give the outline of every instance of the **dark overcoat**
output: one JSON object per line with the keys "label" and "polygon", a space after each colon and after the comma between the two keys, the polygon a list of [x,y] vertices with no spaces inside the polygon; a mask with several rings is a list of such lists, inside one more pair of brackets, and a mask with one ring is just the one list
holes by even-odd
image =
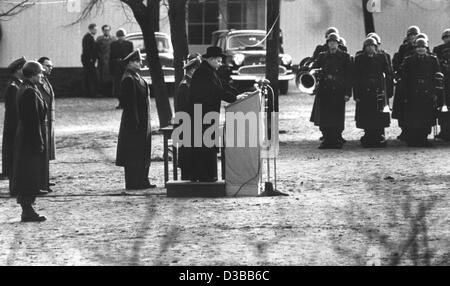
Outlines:
{"label": "dark overcoat", "polygon": [[18,122],[17,107],[17,93],[20,88],[22,84],[21,80],[17,78],[13,78],[8,84],[4,94],[5,106],[4,125],[2,143],[2,174],[12,179],[13,165],[13,157],[15,136]]}
{"label": "dark overcoat", "polygon": [[316,110],[314,113],[314,124],[322,128],[336,128],[344,131],[345,115],[345,96],[351,96],[352,87],[351,60],[349,54],[348,54],[339,50],[333,54],[328,51],[320,54],[317,60],[313,63],[313,68],[321,68],[322,70],[319,81],[316,97]]}
{"label": "dark overcoat", "polygon": [[95,66],[95,63],[97,59],[97,55],[96,44],[95,38],[89,33],[88,33],[86,34],[85,34],[82,40],[82,51],[81,60],[84,68],[85,67],[91,67]]}
{"label": "dark overcoat", "polygon": [[18,92],[17,98],[18,116],[18,125],[15,139],[14,154],[14,166],[13,187],[17,192],[19,197],[33,197],[46,181],[46,166],[48,162],[46,157],[47,139],[46,128],[47,104],[40,93],[38,87],[25,79],[23,86]]}
{"label": "dark overcoat", "polygon": [[121,84],[121,98],[123,105],[123,110],[118,139],[116,162],[116,166],[131,167],[149,167],[151,155],[151,127],[150,104],[150,91],[147,83],[139,74],[127,69],[124,73]]}
{"label": "dark overcoat", "polygon": [[354,72],[354,98],[356,101],[356,108],[355,119],[357,128],[366,129],[379,129],[387,127],[390,125],[390,113],[382,113],[378,108],[377,95],[385,91],[387,96],[386,101],[392,96],[392,74],[390,71],[390,66],[388,62],[388,58],[382,53],[377,53],[371,57],[366,53],[362,53],[355,57],[355,60],[353,72]]}
{"label": "dark overcoat", "polygon": [[42,84],[38,84],[39,91],[46,102],[47,106],[47,117],[46,117],[48,141],[48,156],[49,160],[55,160],[55,137],[54,133],[55,111],[55,96],[53,88],[47,77],[45,77]]}
{"label": "dark overcoat", "polygon": [[[236,101],[237,91],[233,89],[225,87],[223,85],[215,70],[210,66],[208,62],[204,61],[195,72],[192,79],[190,89],[191,105],[191,114],[193,114],[193,105],[197,104],[201,105],[202,109],[201,119],[209,112],[220,112],[221,105],[221,101],[225,101],[230,103]],[[193,158],[191,166],[194,179],[212,179],[217,178],[217,148],[205,146],[202,141],[202,147],[196,147],[192,148],[192,158]],[[202,139],[204,132],[213,124],[202,124]],[[195,130],[196,126],[193,125],[193,134],[196,134]],[[192,136],[193,141],[195,136]]]}
{"label": "dark overcoat", "polygon": [[133,52],[133,44],[131,41],[125,40],[117,40],[111,43],[110,52],[110,63],[109,65],[110,69],[110,73],[113,75],[118,75],[122,76],[123,72],[125,71],[125,67],[123,62],[122,59],[124,58],[132,52]]}
{"label": "dark overcoat", "polygon": [[404,111],[404,127],[410,129],[427,129],[435,125],[436,108],[434,99],[436,92],[435,88],[436,84],[434,77],[435,73],[440,72],[440,69],[438,60],[435,56],[429,55],[425,55],[421,57],[417,54],[406,58],[402,70],[402,87],[404,102],[403,101]]}
{"label": "dark overcoat", "polygon": [[100,82],[111,82],[113,78],[110,72],[110,53],[111,45],[117,38],[110,36],[111,37],[106,37],[103,35],[97,38],[96,43],[96,48],[98,59],[98,73]]}
{"label": "dark overcoat", "polygon": [[[443,44],[433,48],[433,52],[437,57],[440,63],[441,71],[444,75],[445,92],[444,96],[446,97],[446,102],[447,106],[450,106],[450,44]],[[439,118],[440,124],[445,124],[450,125],[450,112],[445,113],[439,113]],[[442,106],[444,103],[443,97],[439,95],[438,100],[438,106]]]}

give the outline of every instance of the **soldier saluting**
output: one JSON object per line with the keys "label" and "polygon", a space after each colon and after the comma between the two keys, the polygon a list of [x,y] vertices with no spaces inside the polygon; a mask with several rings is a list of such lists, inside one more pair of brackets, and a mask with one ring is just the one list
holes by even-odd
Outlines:
{"label": "soldier saluting", "polygon": [[[442,35],[442,39],[444,43],[434,48],[433,52],[437,57],[439,61],[441,66],[441,70],[444,75],[444,91],[445,101],[443,100],[444,98],[438,98],[439,106],[443,106],[444,103],[447,104],[449,103],[450,88],[450,29],[446,29]],[[440,128],[441,126],[441,133],[436,137],[446,141],[450,141],[450,112],[444,113],[440,112],[438,117]]]}
{"label": "soldier saluting", "polygon": [[341,139],[345,121],[345,103],[350,99],[352,86],[351,75],[351,60],[349,55],[339,49],[339,35],[332,33],[327,37],[328,51],[321,53],[318,58],[313,64],[313,69],[321,69],[316,95],[316,102],[317,110],[314,114],[314,124],[320,127],[324,140],[319,148],[322,149],[338,149],[342,148],[343,143]]}
{"label": "soldier saluting", "polygon": [[438,60],[436,57],[427,53],[428,43],[423,39],[419,39],[415,41],[416,49],[416,53],[405,59],[402,70],[402,75],[401,87],[403,102],[402,102],[404,113],[404,128],[406,132],[406,141],[409,147],[430,147],[433,145],[426,139],[431,132],[431,128],[435,125],[435,118],[436,104],[435,100],[436,92],[435,88],[436,84],[435,78],[436,74],[440,72],[440,68]]}
{"label": "soldier saluting", "polygon": [[361,139],[361,143],[363,147],[386,147],[386,142],[384,135],[384,128],[389,127],[390,123],[390,113],[382,110],[388,106],[388,98],[392,96],[392,81],[389,62],[384,54],[377,52],[378,42],[373,38],[367,38],[364,42],[364,51],[356,56],[354,66],[354,98],[356,102],[356,112],[355,119],[357,128],[364,129],[365,134]]}

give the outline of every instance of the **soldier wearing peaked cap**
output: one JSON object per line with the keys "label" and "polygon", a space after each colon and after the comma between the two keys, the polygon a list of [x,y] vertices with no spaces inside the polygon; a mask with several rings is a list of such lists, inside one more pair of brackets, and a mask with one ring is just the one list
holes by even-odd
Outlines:
{"label": "soldier wearing peaked cap", "polygon": [[16,101],[17,103],[17,91],[21,88],[23,81],[23,77],[22,68],[26,62],[25,57],[21,57],[13,62],[8,66],[8,70],[11,76],[4,94],[5,113],[4,118],[4,122],[2,144],[2,174],[4,177],[9,179],[9,186],[11,196],[16,196],[16,191],[12,188],[13,166],[13,161],[15,140],[15,136],[18,123]]}
{"label": "soldier wearing peaked cap", "polygon": [[[441,70],[444,75],[444,90],[445,102],[443,97],[438,98],[438,106],[442,106],[450,103],[450,29],[446,29],[442,34],[443,44],[438,46],[433,49],[433,54],[435,54],[440,62]],[[440,112],[438,115],[438,119],[441,131],[437,137],[445,141],[450,141],[450,112]]]}
{"label": "soldier wearing peaked cap", "polygon": [[138,73],[141,66],[141,56],[138,49],[123,59],[125,70],[121,83],[121,101],[123,105],[123,110],[118,139],[117,148],[116,165],[124,167],[125,175],[125,183],[126,189],[144,189],[157,187],[154,185],[150,184],[148,177],[149,173],[151,154],[151,127],[150,104],[150,90],[148,84]]}
{"label": "soldier wearing peaked cap", "polygon": [[416,48],[416,53],[406,58],[403,65],[402,70],[401,91],[403,92],[402,99],[402,105],[404,116],[404,126],[406,133],[406,141],[408,146],[417,147],[428,147],[432,144],[426,139],[431,132],[431,128],[435,125],[436,97],[436,82],[435,78],[436,74],[440,72],[440,68],[438,60],[435,56],[427,54],[428,43],[423,39],[419,39],[415,42]]}

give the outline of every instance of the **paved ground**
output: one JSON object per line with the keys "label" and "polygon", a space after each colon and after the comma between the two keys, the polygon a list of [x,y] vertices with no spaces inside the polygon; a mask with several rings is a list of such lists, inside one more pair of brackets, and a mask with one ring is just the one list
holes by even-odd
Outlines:
{"label": "paved ground", "polygon": [[313,98],[292,92],[280,98],[281,153],[278,162],[279,188],[291,196],[272,198],[173,199],[166,197],[163,187],[162,142],[160,135],[154,135],[153,160],[150,177],[160,188],[153,191],[125,192],[122,169],[114,166],[115,152],[120,113],[114,109],[116,102],[112,99],[57,99],[57,160],[52,163],[51,172],[56,185],[54,194],[37,200],[37,209],[48,217],[48,221],[40,224],[20,224],[20,207],[7,194],[7,181],[0,181],[0,265],[353,265],[379,264],[384,265],[450,265],[450,196],[449,192],[450,166],[450,145],[438,142],[434,148],[425,150],[406,147],[394,139],[399,130],[393,127],[387,131],[390,147],[385,150],[369,150],[360,148],[357,141],[362,133],[353,126],[354,103],[349,103],[347,110],[347,126],[344,136],[349,142],[342,151],[322,151],[317,149],[320,132],[308,122]]}

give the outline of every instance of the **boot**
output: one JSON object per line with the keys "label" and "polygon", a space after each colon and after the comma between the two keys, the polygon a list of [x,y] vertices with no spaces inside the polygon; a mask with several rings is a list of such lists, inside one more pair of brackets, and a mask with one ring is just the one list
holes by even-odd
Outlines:
{"label": "boot", "polygon": [[22,210],[21,221],[24,222],[42,222],[46,220],[46,218],[45,216],[41,216],[36,213],[31,205],[32,204],[21,204]]}

